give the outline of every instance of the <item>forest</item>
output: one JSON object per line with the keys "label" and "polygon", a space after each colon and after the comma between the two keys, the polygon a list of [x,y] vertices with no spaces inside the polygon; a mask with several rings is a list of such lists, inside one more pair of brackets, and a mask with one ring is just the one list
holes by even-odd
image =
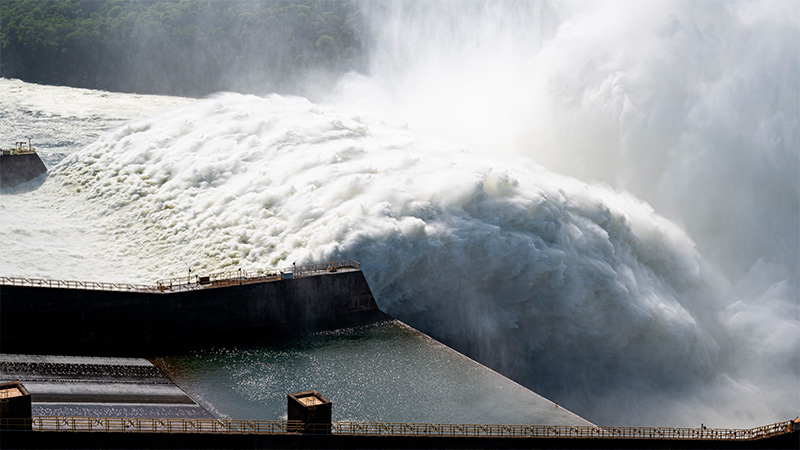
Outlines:
{"label": "forest", "polygon": [[329,83],[343,73],[365,68],[366,54],[362,40],[362,20],[357,3],[343,0],[229,1],[211,0],[4,0],[0,4],[0,77],[15,78],[30,82],[127,92],[200,96],[222,90],[256,93],[274,92],[299,93],[311,83]]}

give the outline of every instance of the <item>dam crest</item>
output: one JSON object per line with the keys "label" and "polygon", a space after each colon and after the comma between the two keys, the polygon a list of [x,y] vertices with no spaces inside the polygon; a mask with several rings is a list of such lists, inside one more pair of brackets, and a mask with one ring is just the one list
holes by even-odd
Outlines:
{"label": "dam crest", "polygon": [[234,342],[259,342],[373,323],[389,319],[377,306],[357,261],[343,261],[256,272],[237,271],[162,280],[152,285],[0,277],[0,353],[62,354],[106,356],[145,356],[162,355],[177,350],[194,349]]}

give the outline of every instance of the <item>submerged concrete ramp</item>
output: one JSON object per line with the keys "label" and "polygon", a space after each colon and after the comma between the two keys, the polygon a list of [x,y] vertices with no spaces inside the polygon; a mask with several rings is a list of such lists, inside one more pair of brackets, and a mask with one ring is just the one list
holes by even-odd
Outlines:
{"label": "submerged concrete ramp", "polygon": [[11,354],[0,354],[0,381],[21,381],[31,395],[31,407],[33,415],[50,416],[105,417],[149,417],[212,418],[210,414],[191,399],[154,365],[144,359]]}

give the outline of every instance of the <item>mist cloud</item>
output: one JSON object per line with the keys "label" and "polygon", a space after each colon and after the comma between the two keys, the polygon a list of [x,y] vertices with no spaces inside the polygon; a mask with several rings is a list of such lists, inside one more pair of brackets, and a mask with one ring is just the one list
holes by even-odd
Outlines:
{"label": "mist cloud", "polygon": [[665,2],[632,3],[462,2],[363,3],[363,16],[372,19],[370,70],[343,78],[329,106],[294,97],[224,94],[113,130],[55,168],[41,193],[74,205],[75,217],[91,221],[115,239],[115,254],[131,255],[140,278],[181,274],[190,266],[203,270],[268,267],[341,258],[361,259],[381,308],[602,425],[754,426],[795,416],[800,399],[800,309],[800,188],[798,184],[798,13],[791,3]]}
{"label": "mist cloud", "polygon": [[[731,377],[725,368],[737,370],[737,339],[720,316],[724,303],[692,240],[681,229],[632,196],[550,172],[527,159],[480,154],[408,131],[405,125],[356,109],[343,110],[317,105],[300,98],[272,96],[266,98],[225,94],[116,129],[66,160],[54,172],[51,187],[83,198],[87,214],[116,238],[118,254],[137,254],[144,273],[174,275],[193,267],[198,271],[255,269],[344,258],[360,259],[382,309],[597,422],[638,423],[644,419],[681,424],[698,418],[670,415],[705,389]],[[787,411],[785,400],[764,409],[761,419]],[[736,319],[735,329],[762,329],[761,323]],[[784,330],[796,330],[796,322],[784,321]],[[775,352],[792,350],[791,343]],[[672,408],[660,401],[672,398]]]}

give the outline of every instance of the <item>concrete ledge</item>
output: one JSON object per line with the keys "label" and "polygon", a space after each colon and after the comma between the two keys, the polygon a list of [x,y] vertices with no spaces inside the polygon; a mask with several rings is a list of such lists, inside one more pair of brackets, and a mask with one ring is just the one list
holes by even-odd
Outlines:
{"label": "concrete ledge", "polygon": [[253,343],[323,331],[369,324],[391,319],[379,310],[361,271],[349,271],[284,280],[169,293],[126,292],[29,286],[0,285],[0,352],[7,353],[136,356],[150,356],[168,354],[176,351],[241,342]]}
{"label": "concrete ledge", "polygon": [[197,434],[165,434],[54,432],[34,432],[6,431],[0,433],[0,447],[7,448],[173,448],[177,449],[244,448],[310,448],[355,449],[383,448],[390,449],[461,449],[484,448],[575,449],[781,449],[796,449],[800,438],[800,432],[750,441],[665,440],[645,439],[546,438],[494,438],[438,437],[362,436],[309,435],[288,434],[280,435],[219,435]]}

